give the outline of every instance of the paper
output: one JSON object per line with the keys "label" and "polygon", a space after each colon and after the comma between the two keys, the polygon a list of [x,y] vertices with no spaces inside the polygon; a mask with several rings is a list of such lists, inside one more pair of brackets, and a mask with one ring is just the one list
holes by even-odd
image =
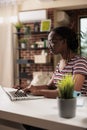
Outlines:
{"label": "paper", "polygon": [[85,98],[83,97],[77,97],[77,106],[83,106],[85,102]]}

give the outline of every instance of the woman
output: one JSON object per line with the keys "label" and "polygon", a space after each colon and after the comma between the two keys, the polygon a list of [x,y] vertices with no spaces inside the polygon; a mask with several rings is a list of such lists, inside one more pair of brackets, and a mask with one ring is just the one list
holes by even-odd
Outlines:
{"label": "woman", "polygon": [[82,57],[78,55],[77,56],[78,45],[78,41],[77,36],[70,28],[66,27],[59,27],[55,28],[49,33],[48,38],[48,46],[50,50],[50,52],[57,55],[57,54],[61,54],[62,57],[60,61],[56,67],[55,71],[52,77],[52,78],[48,84],[43,86],[34,86],[30,85],[30,86],[24,89],[24,92],[28,92],[29,91],[34,95],[43,95],[48,98],[56,98],[58,95],[58,91],[56,85],[57,81],[62,79],[62,75],[63,76],[67,73],[72,73],[73,76],[75,80],[75,84],[74,89],[77,91],[81,91],[82,93],[87,91],[87,63],[86,58]]}

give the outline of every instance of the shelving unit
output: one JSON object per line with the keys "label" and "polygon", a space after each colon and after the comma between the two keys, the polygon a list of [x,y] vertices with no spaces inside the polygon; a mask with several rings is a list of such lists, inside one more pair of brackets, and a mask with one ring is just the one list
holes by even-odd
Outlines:
{"label": "shelving unit", "polygon": [[[19,85],[20,83],[22,87],[25,87],[29,81],[30,83],[33,77],[33,72],[35,71],[39,72],[37,71],[53,71],[53,64],[52,59],[50,63],[41,63],[35,64],[34,59],[34,55],[38,55],[41,54],[42,49],[43,50],[45,50],[50,56],[48,48],[43,46],[41,47],[35,47],[34,45],[36,42],[41,40],[41,38],[46,39],[47,39],[48,33],[50,32],[36,32],[32,31],[35,29],[31,29],[31,31],[29,35],[24,32],[20,32],[16,33],[13,34],[17,36],[17,48],[16,46],[17,56],[16,61],[18,72],[16,77],[19,82]],[[27,38],[28,40],[27,46],[25,48],[21,48],[21,46],[20,39],[22,38]]]}

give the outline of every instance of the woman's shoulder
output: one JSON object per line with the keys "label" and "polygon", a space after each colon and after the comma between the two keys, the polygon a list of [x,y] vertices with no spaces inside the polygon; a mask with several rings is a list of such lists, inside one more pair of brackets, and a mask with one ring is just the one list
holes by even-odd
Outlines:
{"label": "woman's shoulder", "polygon": [[87,57],[82,56],[78,55],[76,57],[75,55],[75,60],[79,61],[83,61],[83,60],[87,62]]}
{"label": "woman's shoulder", "polygon": [[77,64],[82,64],[87,65],[87,58],[86,57],[77,55],[74,59],[74,63]]}

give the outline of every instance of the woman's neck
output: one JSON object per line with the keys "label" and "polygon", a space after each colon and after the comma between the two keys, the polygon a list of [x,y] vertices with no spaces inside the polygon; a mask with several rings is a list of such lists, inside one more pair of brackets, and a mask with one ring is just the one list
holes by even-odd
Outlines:
{"label": "woman's neck", "polygon": [[62,54],[62,58],[66,60],[67,61],[68,61],[77,55],[75,54],[77,53],[75,53],[71,51],[66,52],[68,53],[63,52]]}

